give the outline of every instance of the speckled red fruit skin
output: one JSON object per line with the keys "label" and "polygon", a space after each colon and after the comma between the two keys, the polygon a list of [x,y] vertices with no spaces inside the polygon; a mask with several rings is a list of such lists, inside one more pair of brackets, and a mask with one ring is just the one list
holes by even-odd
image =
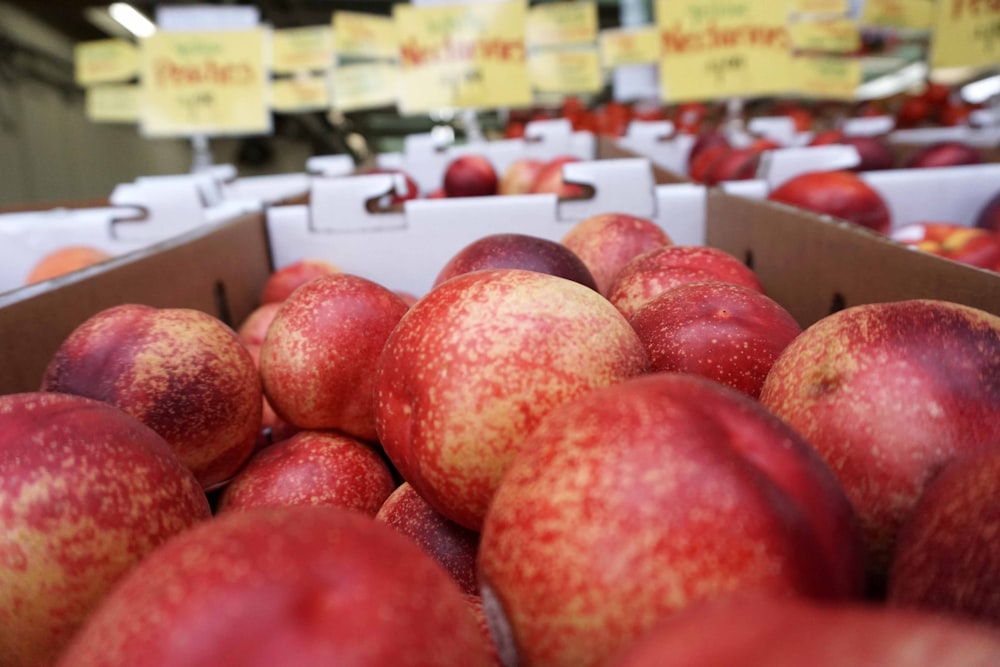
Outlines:
{"label": "speckled red fruit skin", "polygon": [[919,151],[908,159],[905,166],[909,168],[931,168],[979,164],[983,161],[982,156],[977,149],[959,142],[942,142],[930,145]]}
{"label": "speckled red fruit skin", "polygon": [[241,511],[257,507],[300,505],[329,505],[357,511],[373,517],[395,488],[393,477],[387,465],[371,446],[337,432],[303,431],[258,452],[224,489],[219,502],[218,512]]}
{"label": "speckled red fruit skin", "polygon": [[1000,637],[986,628],[935,616],[871,606],[850,605],[828,606],[790,598],[778,599],[767,596],[734,596],[693,608],[661,623],[605,667],[704,667],[708,666],[745,667],[855,667],[861,665],[877,665],[881,667],[983,667],[1000,662]]}
{"label": "speckled red fruit skin", "polygon": [[481,155],[465,155],[456,158],[447,166],[443,179],[443,188],[446,198],[464,197],[490,196],[497,194],[499,185],[497,173],[491,162]]}
{"label": "speckled red fruit skin", "polygon": [[211,516],[208,501],[193,475],[180,463],[160,436],[127,414],[102,402],[64,394],[29,393],[0,396],[0,635],[0,664],[11,667],[51,665],[87,615],[91,613],[119,578],[168,538]]}
{"label": "speckled red fruit skin", "polygon": [[248,667],[353,665],[359,667],[452,667],[456,665],[483,666],[490,664],[483,636],[460,590],[433,560],[403,536],[361,514],[335,507],[299,507],[260,509],[221,516],[176,538],[142,562],[102,604],[63,656],[59,667],[187,667],[193,665],[238,665]]}
{"label": "speckled red fruit skin", "polygon": [[238,328],[237,333],[246,346],[258,346],[262,345],[269,327],[281,306],[281,302],[269,302],[253,310]]}
{"label": "speckled red fruit skin", "polygon": [[601,293],[606,295],[614,279],[622,267],[637,256],[652,249],[673,244],[672,239],[662,228],[647,218],[612,212],[595,215],[576,223],[560,242],[575,253],[589,269]]}
{"label": "speckled red fruit skin", "polygon": [[383,522],[412,539],[439,562],[451,575],[467,595],[479,595],[476,574],[476,561],[478,553],[479,534],[451,521],[437,511],[419,495],[409,483],[403,482],[386,500],[376,514],[376,520]]}
{"label": "speckled red fruit skin", "polygon": [[653,371],[691,373],[719,382],[754,398],[758,397],[765,377],[780,353],[801,331],[799,324],[782,306],[762,293],[736,284],[717,282],[703,282],[681,285],[661,294],[640,308],[629,320],[647,349]]}
{"label": "speckled red fruit skin", "polygon": [[688,172],[690,173],[694,163],[702,153],[711,148],[718,146],[728,149],[730,145],[724,134],[720,131],[716,130],[712,130],[699,133],[698,137],[690,150],[687,161]]}
{"label": "speckled red fruit skin", "polygon": [[701,183],[706,183],[709,174],[716,162],[724,156],[729,154],[733,149],[727,145],[712,145],[703,150],[691,161],[688,173],[689,177],[696,182]]}
{"label": "speckled red fruit skin", "polygon": [[769,194],[768,199],[845,220],[883,234],[888,233],[890,222],[889,209],[879,193],[853,173],[846,171],[811,172],[794,177],[778,187]]}
{"label": "speckled red fruit skin", "polygon": [[515,460],[499,487],[482,530],[479,563],[483,602],[503,656],[514,648],[523,666],[584,667],[601,664],[662,619],[695,602],[743,589],[841,599],[859,596],[863,582],[860,537],[852,509],[834,477],[806,442],[752,399],[701,377],[657,372],[585,395],[550,412],[531,435],[531,443]]}
{"label": "speckled red fruit skin", "polygon": [[510,268],[541,272],[571,280],[596,290],[597,285],[587,266],[572,250],[557,242],[525,234],[504,233],[487,235],[464,247],[453,256],[440,271],[434,282],[436,286],[457,275],[478,270]]}
{"label": "speckled red fruit skin", "polygon": [[628,319],[641,307],[660,294],[674,287],[691,282],[719,281],[738,284],[763,293],[763,288],[754,272],[733,256],[723,251],[707,246],[680,246],[672,245],[653,249],[634,258],[619,271],[609,290],[607,297]]}
{"label": "speckled red fruit skin", "polygon": [[328,262],[317,259],[303,259],[276,270],[268,278],[262,290],[261,299],[262,304],[284,301],[298,287],[318,277],[338,273],[339,269]]}
{"label": "speckled red fruit skin", "polygon": [[540,160],[529,158],[524,158],[513,161],[504,172],[498,187],[498,194],[507,195],[529,194],[541,168],[544,163]]}
{"label": "speckled red fruit skin", "polygon": [[720,154],[702,174],[703,182],[708,185],[714,185],[724,182],[740,180],[748,180],[755,177],[760,161],[762,151],[751,148],[744,149],[731,149],[724,153]]}
{"label": "speckled red fruit skin", "polygon": [[587,193],[582,185],[567,183],[563,180],[563,165],[580,160],[574,156],[559,156],[546,162],[539,171],[531,190],[532,194],[555,194],[562,199],[569,199],[582,197]]}
{"label": "speckled red fruit skin", "polygon": [[639,339],[623,317],[599,293],[575,282],[545,274],[514,269],[500,269],[462,274],[433,289],[408,311],[387,341],[376,370],[375,407],[379,440],[399,473],[439,512],[467,528],[478,530],[499,480],[512,458],[529,443],[528,436],[543,415],[557,405],[596,388],[613,384],[648,370],[648,359]]}
{"label": "speckled red fruit skin", "polygon": [[888,604],[966,617],[996,626],[1000,626],[1000,543],[996,540],[1000,531],[1000,496],[996,493],[1000,482],[1000,447],[994,447],[948,465],[933,479],[919,499],[912,513],[903,525],[890,571],[888,590]]}
{"label": "speckled red fruit skin", "polygon": [[913,300],[851,307],[827,317],[807,328],[779,356],[765,382],[759,400],[804,436],[833,469],[858,512],[864,526],[870,568],[874,574],[885,574],[892,557],[898,532],[933,475],[948,462],[982,448],[1000,446],[1000,330],[1000,318],[975,309],[941,301]]}
{"label": "speckled red fruit skin", "polygon": [[248,459],[255,445],[262,416],[261,384],[254,361],[234,331],[209,314],[187,309],[123,305],[101,311],[75,329],[56,351],[42,379],[41,390],[85,396],[108,403],[132,415],[161,435],[207,490],[228,479]]}
{"label": "speckled red fruit skin", "polygon": [[299,428],[313,430],[336,429],[365,440],[374,440],[376,436],[372,398],[375,363],[390,333],[408,309],[406,303],[392,291],[376,283],[352,274],[340,273],[319,278],[302,287],[286,301],[271,326],[260,353],[260,372],[265,394],[278,416]]}

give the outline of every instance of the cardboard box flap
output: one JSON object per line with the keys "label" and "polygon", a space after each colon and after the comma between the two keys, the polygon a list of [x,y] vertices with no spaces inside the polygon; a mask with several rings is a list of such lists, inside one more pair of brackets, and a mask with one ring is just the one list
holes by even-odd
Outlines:
{"label": "cardboard box flap", "polygon": [[290,173],[236,178],[230,182],[223,184],[223,194],[226,199],[246,199],[257,200],[266,204],[276,203],[294,197],[302,196],[309,192],[311,181],[309,174],[303,173]]}
{"label": "cardboard box flap", "polygon": [[767,294],[787,308],[801,325],[807,326],[835,311],[858,304],[924,298],[948,300],[1000,314],[1000,282],[996,274],[905,247],[877,234],[847,223],[771,202],[751,200],[713,189],[708,195],[707,243],[730,253],[747,263],[757,273]]}
{"label": "cardboard box flap", "polygon": [[850,145],[826,145],[810,147],[794,147],[762,152],[757,177],[766,181],[772,189],[792,178],[807,172],[850,169],[860,164],[860,156],[856,148]]}
{"label": "cardboard box flap", "polygon": [[747,123],[746,128],[750,135],[756,138],[764,138],[774,141],[782,146],[799,146],[803,140],[802,134],[798,132],[794,119],[788,116],[769,116],[751,118]]}
{"label": "cardboard box flap", "polygon": [[306,164],[306,171],[310,174],[322,176],[344,176],[352,174],[355,170],[356,166],[354,160],[350,155],[342,154],[314,156],[307,159]]}
{"label": "cardboard box flap", "polygon": [[896,122],[893,116],[884,115],[880,116],[853,118],[849,118],[844,120],[841,126],[842,130],[846,136],[879,136],[888,134],[894,130]]}
{"label": "cardboard box flap", "polygon": [[231,326],[237,326],[258,305],[260,293],[270,271],[268,248],[262,215],[259,211],[212,227],[203,227],[128,255],[37,285],[0,295],[0,339],[5,344],[0,360],[0,394],[37,390],[44,370],[56,349],[79,324],[103,309],[126,303],[138,303],[152,306],[193,308],[214,315]]}
{"label": "cardboard box flap", "polygon": [[617,141],[619,146],[636,154],[647,157],[660,167],[678,175],[686,175],[688,158],[697,138],[689,134],[676,132],[673,124],[669,121],[632,121],[627,128],[625,136]]}
{"label": "cardboard box flap", "polygon": [[1000,127],[988,127],[976,128],[962,125],[960,126],[897,130],[889,133],[889,142],[897,144],[908,144],[923,145],[947,141],[955,141],[982,148],[995,147],[1000,143]]}
{"label": "cardboard box flap", "polygon": [[914,222],[943,222],[972,226],[982,209],[992,198],[1000,193],[1000,164],[979,165],[918,169],[875,171],[861,174],[862,178],[881,194],[890,211],[892,229]]}

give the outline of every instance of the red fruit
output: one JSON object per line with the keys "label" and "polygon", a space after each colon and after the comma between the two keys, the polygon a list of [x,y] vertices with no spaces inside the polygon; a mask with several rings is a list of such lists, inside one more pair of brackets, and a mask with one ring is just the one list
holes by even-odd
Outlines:
{"label": "red fruit", "polygon": [[453,160],[448,166],[444,175],[443,187],[446,198],[488,196],[497,194],[498,188],[498,177],[493,165],[484,157],[480,155],[464,155]]}
{"label": "red fruit", "polygon": [[899,128],[913,128],[930,121],[933,110],[933,106],[925,99],[921,97],[907,97],[896,114],[896,126]]}
{"label": "red fruit", "polygon": [[760,283],[753,271],[725,252],[708,246],[662,246],[637,256],[621,269],[608,292],[608,298],[626,318],[630,318],[644,305],[665,291],[686,283],[712,281],[720,281],[738,284],[762,292]]}
{"label": "red fruit", "polygon": [[156,433],[118,409],[90,399],[62,394],[29,393],[0,396],[0,525],[0,661],[4,666],[23,667],[52,664],[75,632],[121,576],[170,537],[211,516],[209,504],[199,484]]}
{"label": "red fruit", "polygon": [[524,138],[526,127],[526,123],[522,121],[512,120],[507,124],[504,135],[506,139]]}
{"label": "red fruit", "polygon": [[560,156],[546,162],[542,167],[532,188],[531,193],[537,194],[542,193],[550,193],[557,194],[561,199],[578,198],[586,196],[586,189],[581,185],[566,183],[563,179],[563,165],[580,160],[573,156]]}
{"label": "red fruit", "polygon": [[492,234],[475,241],[462,249],[443,267],[434,282],[436,286],[455,276],[473,271],[491,269],[521,269],[539,272],[568,279],[596,290],[597,286],[587,266],[566,246],[551,240],[523,234]]}
{"label": "red fruit", "polygon": [[917,502],[912,513],[902,527],[889,578],[888,599],[892,605],[963,616],[1000,626],[1000,547],[995,538],[1000,528],[1000,498],[996,495],[997,481],[1000,477],[1000,448],[994,447],[948,465],[928,486]]}
{"label": "red fruit", "polygon": [[352,274],[340,273],[317,279],[299,289],[285,303],[272,324],[261,350],[260,373],[266,396],[277,414],[285,420],[302,429],[336,429],[365,440],[375,440],[376,436],[371,394],[374,380],[372,370],[389,334],[409,308],[394,292],[378,284]]}
{"label": "red fruit", "polygon": [[251,508],[296,505],[328,505],[357,511],[373,517],[395,488],[392,474],[384,461],[371,447],[345,435],[334,432],[303,431],[258,452],[224,489],[219,502],[218,512],[243,511]]}
{"label": "red fruit", "polygon": [[983,207],[975,218],[975,226],[979,228],[985,229],[1000,233],[1000,191],[998,194],[994,195]]}
{"label": "red fruit", "polygon": [[957,232],[943,244],[946,258],[981,268],[992,269],[1000,262],[1000,233],[991,232],[976,228],[964,228],[965,233],[960,236]]}
{"label": "red fruit", "polygon": [[498,193],[502,195],[529,194],[543,164],[541,160],[526,158],[513,161],[504,173],[498,187]]}
{"label": "red fruit", "polygon": [[[262,411],[261,428],[254,448],[255,452],[277,442],[287,439],[296,433],[299,429],[277,416],[267,399],[264,395],[262,401]],[[247,344],[246,348],[250,352],[259,373],[260,345]]]}
{"label": "red fruit", "polygon": [[283,301],[298,287],[315,278],[340,272],[337,267],[325,261],[316,259],[303,259],[295,262],[277,270],[269,276],[262,291],[261,304]]}
{"label": "red fruit", "polygon": [[249,346],[254,345],[258,346],[262,345],[269,327],[281,306],[281,302],[269,302],[252,311],[240,326],[237,332],[244,344]]}
{"label": "red fruit", "polygon": [[879,138],[868,136],[851,136],[843,139],[840,143],[854,146],[860,155],[860,164],[851,171],[867,171],[893,169],[895,159],[887,144]]}
{"label": "red fruit", "polygon": [[977,149],[959,142],[948,141],[930,145],[922,149],[912,156],[906,163],[906,168],[928,168],[978,164],[982,162],[982,157]]}
{"label": "red fruit", "polygon": [[769,199],[815,212],[840,218],[883,234],[889,231],[890,215],[887,205],[878,192],[857,176],[847,171],[811,172],[794,177],[771,192]]}
{"label": "red fruit", "polygon": [[394,206],[400,206],[406,201],[416,199],[420,196],[419,188],[414,180],[407,174],[403,171],[398,169],[390,169],[375,167],[370,167],[361,173],[368,174],[399,174],[404,177],[406,185],[406,191],[402,194],[394,194],[389,201],[389,205]]}
{"label": "red fruit", "polygon": [[376,369],[375,407],[379,440],[400,474],[439,512],[466,527],[477,531],[501,476],[515,455],[528,445],[528,434],[546,412],[578,395],[647,371],[648,359],[635,332],[609,302],[597,292],[578,283],[542,273],[513,269],[499,269],[462,274],[437,286],[412,307],[387,340]]}
{"label": "red fruit", "polygon": [[575,253],[589,269],[601,293],[606,295],[614,279],[622,268],[635,257],[654,248],[672,244],[672,240],[664,230],[649,219],[618,213],[607,213],[596,215],[576,223],[560,242]]}
{"label": "red fruit", "polygon": [[32,284],[55,278],[110,259],[112,255],[100,249],[87,246],[69,246],[50,252],[43,257],[33,266],[24,284]]}
{"label": "red fruit", "polygon": [[414,540],[419,545],[445,568],[467,595],[479,595],[476,570],[479,540],[479,534],[451,521],[438,512],[417,493],[410,484],[404,482],[384,501],[375,518]]}
{"label": "red fruit", "polygon": [[730,144],[723,133],[717,130],[712,130],[700,133],[689,153],[687,164],[689,174],[691,173],[694,163],[702,153],[712,147],[719,146],[730,148]]}
{"label": "red fruit", "polygon": [[57,349],[42,379],[42,390],[84,396],[111,404],[141,421],[166,439],[175,453],[206,489],[229,479],[249,457],[254,449],[262,417],[261,383],[253,359],[234,331],[217,319],[200,311],[174,308],[159,309],[140,305],[123,305],[101,311],[76,328]]}
{"label": "red fruit", "polygon": [[747,180],[755,178],[760,161],[761,151],[756,148],[729,150],[717,157],[703,174],[703,182],[707,185],[713,185],[727,181]]}
{"label": "red fruit", "polygon": [[782,353],[768,374],[759,401],[803,435],[831,465],[862,518],[871,568],[875,574],[885,573],[892,556],[899,527],[906,520],[931,477],[947,462],[982,448],[1000,446],[1000,422],[996,418],[1000,400],[1000,318],[972,308],[942,301],[914,300],[851,307],[827,317],[806,329]]}
{"label": "red fruit", "polygon": [[689,373],[705,377],[757,398],[766,375],[782,350],[801,332],[801,328],[792,316],[779,304],[760,292],[740,285],[718,282],[701,282],[681,285],[668,290],[639,308],[629,320],[648,351],[653,371]]}
{"label": "red fruit", "polygon": [[61,666],[181,667],[195,665],[238,665],[245,667],[357,665],[367,667],[390,665],[417,667],[489,666],[486,642],[461,592],[440,566],[407,539],[364,515],[333,507],[283,507],[228,514],[182,534],[141,562],[104,601],[62,658]]}
{"label": "red fruit", "polygon": [[532,433],[530,443],[508,469],[486,517],[480,545],[480,580],[487,616],[506,664],[585,667],[602,664],[660,620],[691,604],[742,589],[838,598],[859,596],[863,577],[855,519],[843,491],[806,441],[748,397],[704,379],[682,374],[656,373],[588,393],[550,412]]}
{"label": "red fruit", "polygon": [[845,137],[844,132],[838,129],[830,129],[815,134],[809,145],[812,146],[819,146],[836,144],[840,144]]}
{"label": "red fruit", "polygon": [[928,82],[921,96],[921,97],[934,106],[940,106],[947,103],[951,92],[949,87],[939,83]]}
{"label": "red fruit", "polygon": [[941,109],[940,116],[940,124],[947,127],[963,125],[967,123],[972,113],[973,109],[970,105],[958,103],[960,104],[948,104]]}
{"label": "red fruit", "polygon": [[860,605],[818,605],[807,600],[759,595],[736,596],[699,605],[659,624],[606,667],[704,667],[709,666],[744,667],[848,667],[860,665],[877,665],[881,667],[980,667],[996,663],[1000,658],[1000,639],[986,628],[931,615]]}
{"label": "red fruit", "polygon": [[714,164],[724,156],[729,154],[734,149],[725,145],[717,144],[704,149],[691,161],[688,174],[691,179],[699,183],[707,183],[713,168]]}
{"label": "red fruit", "polygon": [[811,129],[814,119],[812,114],[808,109],[796,107],[793,107],[784,112],[783,115],[790,117],[793,121],[797,132],[806,132]]}

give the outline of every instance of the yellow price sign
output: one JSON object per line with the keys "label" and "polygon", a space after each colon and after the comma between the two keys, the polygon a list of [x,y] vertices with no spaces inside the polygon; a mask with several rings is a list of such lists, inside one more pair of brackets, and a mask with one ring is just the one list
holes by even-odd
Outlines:
{"label": "yellow price sign", "polygon": [[85,111],[86,117],[93,122],[104,123],[135,123],[139,121],[140,115],[140,88],[138,84],[104,84],[90,87],[86,89]]}
{"label": "yellow price sign", "polygon": [[395,5],[394,12],[400,44],[401,80],[399,90],[399,108],[404,113],[422,113],[441,108],[470,108],[530,105],[531,91],[526,59],[525,32],[526,6],[522,0],[511,2],[433,6]]}
{"label": "yellow price sign", "polygon": [[348,57],[372,59],[395,59],[398,55],[398,42],[395,23],[392,17],[345,11],[337,11],[332,13],[335,47],[338,57]]}
{"label": "yellow price sign", "polygon": [[75,80],[78,85],[85,86],[96,84],[126,81],[136,76],[139,70],[139,51],[131,42],[120,39],[108,39],[77,43],[74,49],[74,58]]}
{"label": "yellow price sign", "polygon": [[791,42],[787,27],[787,5],[782,2],[762,2],[758,0],[657,0],[656,11],[661,48],[660,73],[662,94],[667,102],[703,99],[767,95],[785,92],[791,77]]}
{"label": "yellow price sign", "polygon": [[274,111],[284,113],[290,113],[314,111],[328,109],[331,105],[331,99],[327,75],[319,74],[313,74],[273,80],[271,84],[271,106]]}
{"label": "yellow price sign", "polygon": [[828,56],[800,56],[794,60],[794,72],[797,91],[808,97],[829,100],[850,101],[856,99],[857,91],[863,80],[863,74],[861,60]]}
{"label": "yellow price sign", "polygon": [[598,26],[598,14],[596,2],[554,2],[534,6],[529,9],[527,17],[526,40],[529,48],[594,42],[597,38]]}
{"label": "yellow price sign", "polygon": [[271,68],[273,72],[280,74],[299,72],[328,70],[332,67],[334,58],[333,43],[333,32],[329,25],[276,30],[272,33],[271,46]]}
{"label": "yellow price sign", "polygon": [[976,67],[1000,64],[1000,2],[981,0],[940,0],[934,22],[934,29],[930,60],[933,67]]}
{"label": "yellow price sign", "polygon": [[831,53],[853,53],[859,51],[861,47],[861,39],[859,25],[851,19],[841,18],[836,19],[809,21],[811,20],[801,20],[790,23],[789,29],[793,46],[797,50]]}
{"label": "yellow price sign", "polygon": [[650,28],[605,30],[600,33],[599,41],[601,60],[604,67],[610,69],[621,66],[637,64],[654,63],[660,59],[660,46],[659,33],[656,28]]}
{"label": "yellow price sign", "polygon": [[399,78],[399,67],[391,63],[358,63],[335,68],[333,75],[333,107],[341,111],[348,112],[394,105],[396,101]]}
{"label": "yellow price sign", "polygon": [[811,14],[847,14],[850,9],[850,0],[791,0],[791,11],[796,13]]}
{"label": "yellow price sign", "polygon": [[547,49],[534,52],[529,56],[529,69],[533,88],[539,92],[561,94],[584,93],[595,93],[600,91],[604,86],[598,52],[595,47],[570,49]]}
{"label": "yellow price sign", "polygon": [[225,32],[159,32],[143,40],[141,63],[142,100],[141,129],[148,136],[177,136],[266,133],[271,131],[271,115],[268,107],[267,80],[264,64],[265,41],[262,29]]}
{"label": "yellow price sign", "polygon": [[865,0],[861,21],[863,25],[902,29],[919,30],[928,30],[933,27],[934,11],[934,0]]}

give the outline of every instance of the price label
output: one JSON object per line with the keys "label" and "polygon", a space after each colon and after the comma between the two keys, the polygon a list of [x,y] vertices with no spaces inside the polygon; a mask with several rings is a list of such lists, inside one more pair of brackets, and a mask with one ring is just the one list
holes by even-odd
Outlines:
{"label": "price label", "polygon": [[763,2],[752,0],[656,0],[657,26],[660,33],[661,57],[660,66],[661,90],[665,100],[669,102],[703,99],[768,95],[784,92],[791,77],[791,43],[786,23],[786,4],[779,2]]}
{"label": "price label", "polygon": [[348,112],[389,106],[396,103],[399,78],[399,68],[393,63],[359,63],[337,67],[333,73],[333,107],[341,111]]}
{"label": "price label", "polygon": [[802,20],[792,22],[789,26],[793,47],[798,50],[828,53],[853,53],[859,51],[861,47],[861,41],[859,25],[852,20],[844,18],[814,21]]}
{"label": "price label", "polygon": [[109,39],[78,43],[74,49],[75,80],[78,85],[87,86],[95,84],[126,81],[136,76],[139,70],[139,51],[130,41],[118,39]]}
{"label": "price label", "polygon": [[862,16],[862,24],[866,25],[891,28],[915,30],[928,30],[932,28],[934,16],[934,0],[865,0]]}
{"label": "price label", "polygon": [[143,41],[141,63],[142,98],[141,113],[141,130],[149,137],[269,133],[271,129],[271,115],[268,106],[267,81],[264,63],[264,32],[259,29],[223,32],[158,32]]}
{"label": "price label", "polygon": [[93,122],[104,123],[135,123],[139,121],[140,113],[139,101],[140,97],[140,88],[138,84],[105,84],[88,87],[86,91],[85,112],[87,118]]}
{"label": "price label", "polygon": [[357,12],[337,11],[332,14],[336,54],[340,57],[346,57],[368,59],[395,59],[398,55],[398,42],[395,23],[391,17],[373,15]]}
{"label": "price label", "polygon": [[552,2],[533,6],[529,10],[527,18],[526,39],[529,48],[586,43],[596,41],[598,28],[598,10],[595,2]]}
{"label": "price label", "polygon": [[329,25],[275,30],[271,38],[272,54],[271,66],[273,73],[284,74],[308,71],[321,71],[330,69],[333,64],[334,55],[333,46],[333,33]]}
{"label": "price label", "polygon": [[271,106],[274,111],[284,113],[308,112],[328,109],[331,105],[328,75],[316,74],[311,74],[273,80],[271,86]]}
{"label": "price label", "polygon": [[795,13],[808,14],[847,14],[850,10],[850,0],[792,0],[790,10]]}
{"label": "price label", "polygon": [[851,101],[856,99],[857,91],[863,80],[862,64],[860,60],[847,58],[827,56],[800,56],[795,59],[794,66],[796,89],[805,96],[826,100],[834,100]]}
{"label": "price label", "polygon": [[604,67],[610,69],[622,66],[638,64],[655,63],[660,59],[660,49],[659,32],[653,27],[637,29],[618,29],[601,31],[599,39],[601,60]]}
{"label": "price label", "polygon": [[1000,64],[1000,0],[941,0],[938,4],[934,22],[934,29],[930,60],[933,67],[945,68],[952,67],[976,67]]}
{"label": "price label", "polygon": [[595,47],[570,49],[547,49],[534,52],[529,56],[529,64],[532,86],[537,92],[562,94],[599,92],[603,87],[603,82],[598,51]]}
{"label": "price label", "polygon": [[524,1],[418,7],[405,4],[395,5],[394,12],[400,44],[401,77],[399,95],[399,108],[402,113],[421,113],[444,108],[472,108],[510,106],[528,106],[531,102],[531,90],[527,66],[525,42],[525,24],[526,10]]}

